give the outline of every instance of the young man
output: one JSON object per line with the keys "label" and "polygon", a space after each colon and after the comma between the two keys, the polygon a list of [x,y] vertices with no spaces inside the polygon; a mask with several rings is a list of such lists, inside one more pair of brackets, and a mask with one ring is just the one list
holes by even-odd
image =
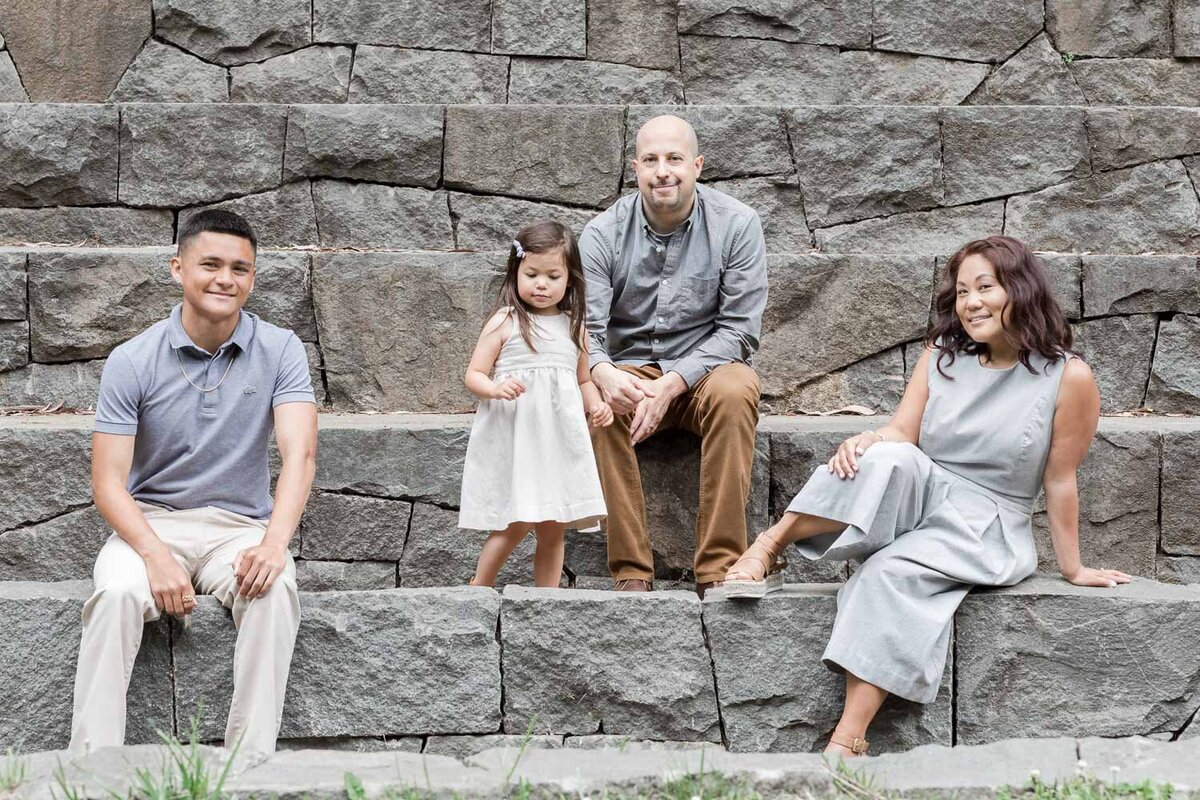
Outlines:
{"label": "young man", "polygon": [[592,434],[609,516],[607,522],[609,567],[619,591],[650,591],[654,572],[637,461],[633,446],[660,429],[680,426],[702,438],[700,493],[694,569],[698,595],[718,583],[746,546],[745,509],[749,491],[759,399],[759,379],[747,362],[757,348],[767,293],[765,246],[760,220],[752,208],[714,189],[695,185],[704,164],[692,126],[680,117],[665,115],[648,120],[638,132],[634,165],[639,191],[624,197],[586,226],[579,245],[587,277],[589,353],[593,379],[617,414],[615,423]]}
{"label": "young man", "polygon": [[[194,611],[196,592],[213,594],[232,612],[238,635],[234,658],[234,690],[224,744],[247,756],[274,752],[299,617],[295,570],[287,548],[307,500],[315,471],[317,415],[305,351],[297,336],[241,310],[254,286],[256,239],[249,223],[234,213],[211,209],[197,214],[181,227],[170,271],[183,290],[183,300],[168,317],[112,351],[103,372],[93,437],[92,478],[94,504],[115,532],[101,550],[94,569],[95,592],[84,607],[82,639],[75,686],[71,750],[82,751],[124,744],[127,687],[145,623],[165,612],[182,619]],[[274,426],[283,464],[272,505],[267,441]]]}

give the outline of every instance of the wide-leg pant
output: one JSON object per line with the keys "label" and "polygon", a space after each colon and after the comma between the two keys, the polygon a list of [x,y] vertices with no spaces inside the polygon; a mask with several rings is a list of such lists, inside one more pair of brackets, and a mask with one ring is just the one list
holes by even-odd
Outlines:
{"label": "wide-leg pant", "polygon": [[866,559],[839,591],[837,618],[822,660],[829,669],[850,674],[914,702],[928,703],[935,699],[944,668],[954,614],[971,587],[1013,585],[1036,571],[1037,560],[1028,507],[992,492],[941,467],[914,445],[884,442],[868,448],[855,478],[843,480],[821,466],[786,510],[847,523],[845,531],[804,539],[795,545],[808,559]]}
{"label": "wide-leg pant", "polygon": [[[234,656],[234,690],[224,743],[231,748],[238,745],[240,755],[273,753],[283,709],[285,690],[300,617],[294,564],[289,554],[284,571],[266,593],[252,600],[239,596],[232,562],[240,551],[261,543],[267,523],[213,507],[172,511],[139,502],[147,521],[190,577],[198,594],[212,594],[231,610],[238,633]],[[144,624],[161,616],[150,589],[145,562],[129,544],[113,533],[102,548],[94,568],[94,593],[83,608],[83,631],[75,684],[71,749],[78,752],[124,744],[126,722],[126,695],[134,662],[141,643]]]}

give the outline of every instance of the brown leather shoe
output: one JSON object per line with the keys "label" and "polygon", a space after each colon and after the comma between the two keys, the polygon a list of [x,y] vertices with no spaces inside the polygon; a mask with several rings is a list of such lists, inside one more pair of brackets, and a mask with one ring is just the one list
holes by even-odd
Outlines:
{"label": "brown leather shoe", "polygon": [[616,581],[614,585],[614,591],[623,592],[649,592],[653,591],[652,582],[640,579],[627,579]]}
{"label": "brown leather shoe", "polygon": [[709,582],[697,583],[695,586],[695,590],[700,600],[703,600],[707,591],[714,588],[720,588],[724,585],[724,581],[713,581]]}

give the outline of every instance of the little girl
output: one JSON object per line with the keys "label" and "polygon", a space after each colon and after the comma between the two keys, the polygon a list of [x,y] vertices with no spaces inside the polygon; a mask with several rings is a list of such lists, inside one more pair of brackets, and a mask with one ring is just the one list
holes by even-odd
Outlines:
{"label": "little girl", "polygon": [[496,310],[484,326],[464,377],[466,388],[480,400],[468,444],[461,494],[459,527],[489,531],[471,584],[491,586],[509,555],[532,528],[537,536],[533,576],[538,587],[558,587],[564,559],[564,529],[593,526],[607,514],[587,425],[610,426],[614,415],[590,379],[585,335],[585,280],[576,240],[570,228],[556,221],[542,220],[521,228],[512,244]]}

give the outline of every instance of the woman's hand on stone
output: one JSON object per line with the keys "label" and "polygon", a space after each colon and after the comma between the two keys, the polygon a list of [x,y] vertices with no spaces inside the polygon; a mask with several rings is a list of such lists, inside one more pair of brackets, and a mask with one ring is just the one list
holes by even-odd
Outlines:
{"label": "woman's hand on stone", "polygon": [[1120,584],[1130,583],[1131,579],[1129,575],[1118,570],[1089,568],[1081,566],[1071,575],[1063,574],[1072,585],[1113,588]]}
{"label": "woman's hand on stone", "polygon": [[864,431],[863,433],[847,438],[838,448],[834,455],[827,464],[828,469],[842,479],[853,479],[858,469],[858,457],[862,456],[870,446],[882,440],[881,436],[873,431]]}

